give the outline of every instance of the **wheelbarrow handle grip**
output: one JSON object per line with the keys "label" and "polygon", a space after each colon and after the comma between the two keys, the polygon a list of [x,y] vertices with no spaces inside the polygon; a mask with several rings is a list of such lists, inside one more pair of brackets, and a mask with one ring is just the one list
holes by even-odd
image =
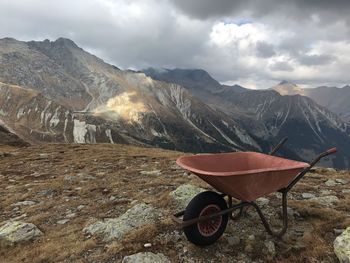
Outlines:
{"label": "wheelbarrow handle grip", "polygon": [[336,153],[337,152],[337,148],[335,147],[330,149],[329,149],[326,151],[327,155]]}

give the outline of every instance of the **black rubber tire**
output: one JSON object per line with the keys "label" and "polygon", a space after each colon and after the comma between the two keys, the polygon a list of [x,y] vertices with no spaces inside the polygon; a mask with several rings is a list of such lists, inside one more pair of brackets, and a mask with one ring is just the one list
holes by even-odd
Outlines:
{"label": "black rubber tire", "polygon": [[[195,196],[190,202],[187,206],[183,218],[184,221],[195,218],[199,217],[203,209],[210,205],[215,205],[219,207],[221,211],[227,209],[227,205],[226,202],[222,196],[215,192],[209,191],[205,191]],[[207,246],[212,244],[220,238],[225,230],[228,222],[228,214],[221,215],[221,222],[220,226],[216,232],[209,236],[205,236],[201,234],[198,227],[198,223],[192,225],[184,228],[184,232],[188,240],[194,244],[200,246]]]}

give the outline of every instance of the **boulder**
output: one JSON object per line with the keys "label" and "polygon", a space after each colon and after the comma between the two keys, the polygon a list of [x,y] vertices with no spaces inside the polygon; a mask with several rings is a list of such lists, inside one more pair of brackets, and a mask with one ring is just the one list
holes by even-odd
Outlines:
{"label": "boulder", "polygon": [[178,207],[178,209],[185,209],[186,207],[193,197],[202,192],[206,190],[189,184],[185,184],[180,186],[176,189],[174,191],[170,192],[170,196],[176,204]]}
{"label": "boulder", "polygon": [[3,225],[0,229],[0,247],[3,246],[11,246],[17,243],[29,241],[43,234],[42,233],[34,224],[20,221],[10,221]]}
{"label": "boulder", "polygon": [[168,263],[172,262],[163,254],[161,253],[154,254],[156,253],[148,252],[141,252],[139,253],[127,256],[123,258],[122,263]]}
{"label": "boulder", "polygon": [[335,179],[336,183],[343,185],[347,184],[348,182],[348,180],[337,178],[339,179]]}
{"label": "boulder", "polygon": [[330,179],[326,181],[325,184],[327,186],[333,187],[333,186],[337,185],[336,181],[335,181],[331,179]]}
{"label": "boulder", "polygon": [[332,168],[324,168],[327,172],[334,173],[338,172],[335,170],[337,169]]}
{"label": "boulder", "polygon": [[349,263],[350,261],[350,227],[348,227],[343,233],[336,238],[333,244],[335,253],[341,263]]}
{"label": "boulder", "polygon": [[105,241],[116,240],[121,240],[125,234],[139,227],[150,224],[154,223],[158,220],[161,215],[160,211],[150,205],[143,203],[139,203],[128,210],[122,215],[116,218],[112,218],[98,221],[86,227],[83,231],[88,234],[94,235],[98,235],[103,236]]}

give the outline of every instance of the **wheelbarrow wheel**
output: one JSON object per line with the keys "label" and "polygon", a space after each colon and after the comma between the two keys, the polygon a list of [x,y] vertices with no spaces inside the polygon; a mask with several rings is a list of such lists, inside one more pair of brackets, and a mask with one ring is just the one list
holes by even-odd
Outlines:
{"label": "wheelbarrow wheel", "polygon": [[[189,241],[196,245],[202,246],[206,246],[212,244],[221,237],[226,228],[228,220],[228,214],[223,214],[225,215],[218,216],[209,220],[195,223],[195,224],[188,226],[184,228],[184,232],[186,236]],[[207,191],[199,194],[194,197],[190,202],[186,208],[183,218],[184,221],[192,219],[217,213],[223,210],[227,209],[227,204],[223,197],[217,193],[211,191]]]}

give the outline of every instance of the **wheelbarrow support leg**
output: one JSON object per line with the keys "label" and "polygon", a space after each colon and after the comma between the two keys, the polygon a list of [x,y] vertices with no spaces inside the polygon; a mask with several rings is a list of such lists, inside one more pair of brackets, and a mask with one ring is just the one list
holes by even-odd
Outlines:
{"label": "wheelbarrow support leg", "polygon": [[251,204],[256,210],[257,211],[264,226],[266,230],[269,234],[278,238],[280,238],[286,233],[288,225],[287,203],[287,195],[288,191],[284,191],[286,190],[280,192],[282,192],[282,215],[283,225],[281,230],[279,231],[277,231],[273,230],[257,204],[253,202]]}
{"label": "wheelbarrow support leg", "polygon": [[[231,214],[230,212],[229,218],[230,216],[230,219],[235,220],[239,219],[243,214],[244,210],[244,206],[242,206],[239,208],[239,212],[235,215],[233,215],[233,210]],[[228,196],[228,206],[230,209],[233,205],[232,198],[231,196]]]}

